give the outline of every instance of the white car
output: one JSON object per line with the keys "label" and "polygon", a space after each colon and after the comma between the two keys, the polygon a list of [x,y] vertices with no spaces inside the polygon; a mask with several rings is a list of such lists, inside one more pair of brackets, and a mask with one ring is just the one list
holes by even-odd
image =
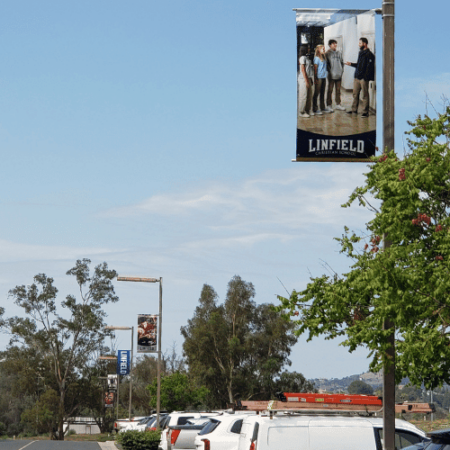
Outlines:
{"label": "white car", "polygon": [[161,441],[158,449],[164,450],[168,450],[168,439],[167,441],[169,431],[168,427],[175,425],[185,425],[189,419],[195,419],[199,418],[216,416],[220,414],[215,412],[213,413],[197,412],[174,412],[169,414],[169,418],[164,427],[161,434]]}
{"label": "white car", "polygon": [[114,430],[117,432],[123,431],[126,427],[128,429],[129,426],[133,424],[134,425],[147,417],[143,416],[136,416],[131,419],[131,421],[128,419],[117,419],[114,424]]}
{"label": "white car", "polygon": [[[297,414],[291,413],[289,414],[277,414],[272,417],[266,416],[247,416],[243,420],[239,442],[238,450],[292,450],[321,450],[329,448],[335,450],[381,450],[383,437],[383,422],[382,418],[339,415],[334,416]],[[422,442],[425,438],[425,433],[407,421],[396,419],[395,424],[396,431],[395,440],[396,449],[400,450],[413,444]]]}
{"label": "white car", "polygon": [[238,446],[240,433],[243,420],[248,414],[228,414],[210,418],[210,420],[195,438],[195,450],[207,450],[211,449],[218,450],[236,450]]}

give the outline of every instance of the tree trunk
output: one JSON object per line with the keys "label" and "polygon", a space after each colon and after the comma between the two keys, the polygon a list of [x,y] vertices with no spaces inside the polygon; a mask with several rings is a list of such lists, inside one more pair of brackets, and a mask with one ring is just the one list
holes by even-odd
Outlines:
{"label": "tree trunk", "polygon": [[234,400],[232,390],[232,381],[231,379],[227,385],[227,387],[229,398],[229,402],[230,404],[234,403]]}
{"label": "tree trunk", "polygon": [[64,424],[65,410],[64,406],[65,392],[63,389],[60,393],[59,418],[58,416],[58,440],[64,440]]}

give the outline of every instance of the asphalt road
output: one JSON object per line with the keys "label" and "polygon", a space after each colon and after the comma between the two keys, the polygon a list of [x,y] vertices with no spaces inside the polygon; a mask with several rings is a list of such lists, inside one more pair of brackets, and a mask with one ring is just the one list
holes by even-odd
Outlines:
{"label": "asphalt road", "polygon": [[0,449],[3,450],[72,450],[110,450],[116,449],[113,443],[83,442],[67,441],[59,441],[41,440],[37,441],[27,440],[0,440]]}

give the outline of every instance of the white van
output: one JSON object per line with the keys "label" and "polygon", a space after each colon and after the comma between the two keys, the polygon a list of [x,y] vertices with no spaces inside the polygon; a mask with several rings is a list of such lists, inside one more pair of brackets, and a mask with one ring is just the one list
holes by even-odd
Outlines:
{"label": "white van", "polygon": [[[328,449],[337,450],[382,450],[383,428],[383,422],[381,418],[351,416],[339,415],[335,416],[295,414],[277,414],[272,417],[266,416],[249,416],[244,419],[240,433],[238,450],[324,450]],[[413,425],[405,421],[396,419],[395,424],[396,430],[395,445],[398,450],[420,442],[425,439],[425,433]]]}

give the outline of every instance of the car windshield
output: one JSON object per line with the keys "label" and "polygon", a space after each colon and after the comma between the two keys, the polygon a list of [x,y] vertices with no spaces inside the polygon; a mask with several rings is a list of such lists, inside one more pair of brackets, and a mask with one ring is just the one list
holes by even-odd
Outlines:
{"label": "car windshield", "polygon": [[148,422],[146,423],[147,427],[149,427],[156,421],[156,417],[152,417],[146,421]]}
{"label": "car windshield", "polygon": [[146,423],[146,422],[150,419],[148,417],[141,419],[138,423],[138,425],[142,425]]}
{"label": "car windshield", "polygon": [[186,425],[203,425],[209,422],[209,418],[203,417],[200,418],[190,419],[186,422]]}
{"label": "car windshield", "polygon": [[210,433],[216,429],[219,426],[220,422],[220,421],[211,418],[210,420],[200,432],[198,435],[205,435]]}

